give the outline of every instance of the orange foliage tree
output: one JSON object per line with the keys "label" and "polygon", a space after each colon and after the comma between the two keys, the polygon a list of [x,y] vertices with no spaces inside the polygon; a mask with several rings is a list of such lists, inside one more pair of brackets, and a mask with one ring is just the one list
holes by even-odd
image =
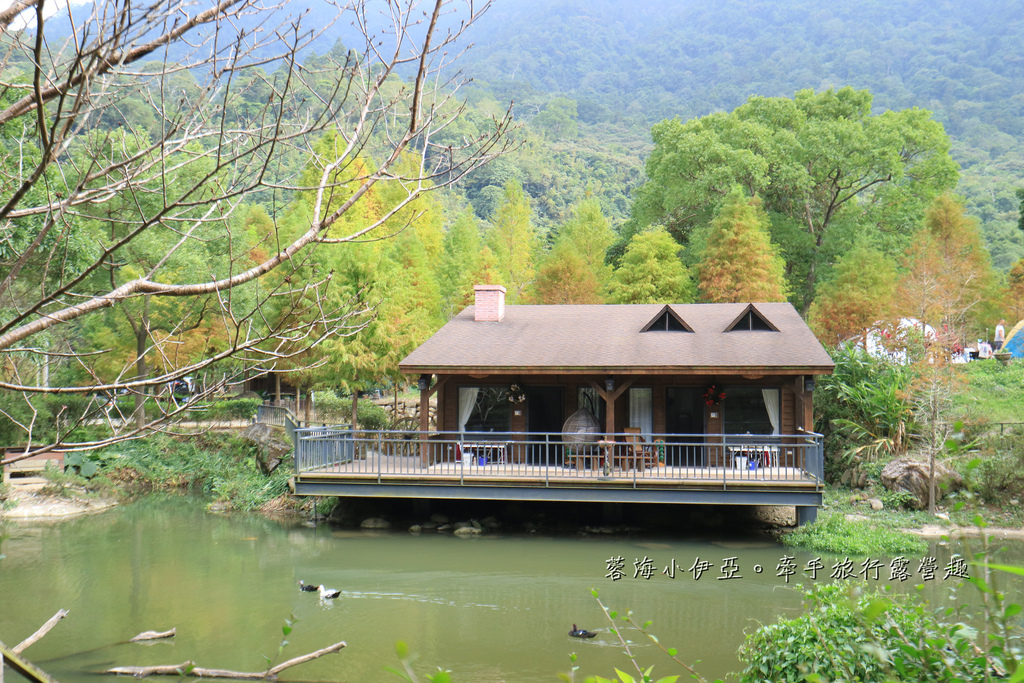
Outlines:
{"label": "orange foliage tree", "polygon": [[915,235],[906,253],[907,272],[901,280],[899,294],[902,314],[914,317],[933,326],[940,337],[954,344],[971,338],[994,290],[994,280],[988,253],[985,249],[975,220],[966,215],[963,205],[947,193],[936,199],[926,212],[924,225]]}
{"label": "orange foliage tree", "polygon": [[895,307],[894,295],[898,278],[895,266],[881,251],[861,242],[841,257],[835,266],[833,278],[821,286],[808,314],[808,323],[821,341],[830,347],[853,337],[862,335],[869,329],[894,317]]}
{"label": "orange foliage tree", "polygon": [[748,199],[738,185],[728,195],[713,222],[699,270],[699,290],[701,299],[708,302],[721,303],[767,301],[784,301],[788,295],[784,272],[785,264],[764,227],[767,220],[758,197]]}

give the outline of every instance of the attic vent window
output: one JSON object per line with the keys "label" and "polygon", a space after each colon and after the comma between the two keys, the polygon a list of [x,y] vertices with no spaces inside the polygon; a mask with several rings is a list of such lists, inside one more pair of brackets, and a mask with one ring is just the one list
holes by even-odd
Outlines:
{"label": "attic vent window", "polygon": [[659,314],[641,330],[642,332],[657,331],[688,332],[694,331],[670,308],[666,305]]}
{"label": "attic vent window", "polygon": [[779,331],[775,327],[762,316],[751,304],[726,330],[726,332],[741,331]]}

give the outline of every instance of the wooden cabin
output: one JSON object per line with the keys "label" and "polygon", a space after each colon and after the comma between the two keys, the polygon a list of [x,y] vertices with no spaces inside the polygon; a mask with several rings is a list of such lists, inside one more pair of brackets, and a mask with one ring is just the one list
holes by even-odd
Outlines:
{"label": "wooden cabin", "polygon": [[[773,436],[813,432],[812,398],[816,376],[831,373],[835,364],[790,303],[594,305],[504,305],[505,288],[497,285],[477,285],[475,305],[468,307],[401,362],[402,372],[419,376],[423,404],[436,392],[438,432],[462,434],[512,433],[522,435],[560,433],[567,419],[582,407],[595,414],[607,435],[637,429],[649,440],[692,439],[698,435]],[[721,449],[701,449],[699,465],[720,466],[727,453]]]}

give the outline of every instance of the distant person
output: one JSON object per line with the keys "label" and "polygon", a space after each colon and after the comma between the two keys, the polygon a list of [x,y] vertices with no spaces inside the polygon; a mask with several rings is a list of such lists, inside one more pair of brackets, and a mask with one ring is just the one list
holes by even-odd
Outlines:
{"label": "distant person", "polygon": [[993,348],[996,352],[1000,351],[1003,347],[1005,336],[1005,320],[1001,318],[995,329],[995,334]]}

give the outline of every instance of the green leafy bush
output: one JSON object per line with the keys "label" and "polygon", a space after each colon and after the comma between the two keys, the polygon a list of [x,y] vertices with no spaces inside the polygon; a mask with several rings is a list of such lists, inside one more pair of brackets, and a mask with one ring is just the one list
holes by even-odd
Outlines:
{"label": "green leafy bush", "polygon": [[843,513],[834,512],[825,514],[813,523],[799,528],[783,537],[783,541],[788,545],[814,551],[843,555],[863,556],[878,555],[919,554],[926,551],[927,545],[921,538],[895,529],[880,528],[865,521],[848,520]]}
{"label": "green leafy bush", "polygon": [[817,584],[804,593],[806,613],[794,619],[781,619],[775,624],[763,626],[747,636],[738,654],[748,664],[740,676],[741,683],[802,683],[808,680],[881,681],[886,680],[971,681],[984,679],[987,659],[978,653],[974,642],[976,631],[962,623],[944,624],[922,604],[907,597],[867,590],[863,584],[842,582],[831,584]]}
{"label": "green leafy bush", "polygon": [[[340,397],[333,391],[314,392],[314,403],[318,419],[329,419],[338,423],[347,423],[351,420],[352,408],[352,401],[350,397]],[[389,428],[389,419],[386,410],[369,400],[359,400],[358,405],[358,417],[359,427],[370,430],[380,430]]]}
{"label": "green leafy bush", "polygon": [[906,509],[913,509],[913,505],[916,500],[915,496],[908,491],[900,490],[895,491],[887,490],[882,495],[881,499],[886,508],[895,510]]}
{"label": "green leafy bush", "polygon": [[255,398],[240,398],[219,401],[211,405],[206,411],[206,420],[225,421],[248,420],[255,416],[258,407],[262,401]]}
{"label": "green leafy bush", "polygon": [[380,430],[389,428],[389,420],[388,415],[385,409],[369,401],[360,401],[358,409],[358,418],[359,424],[362,428],[372,430]]}

